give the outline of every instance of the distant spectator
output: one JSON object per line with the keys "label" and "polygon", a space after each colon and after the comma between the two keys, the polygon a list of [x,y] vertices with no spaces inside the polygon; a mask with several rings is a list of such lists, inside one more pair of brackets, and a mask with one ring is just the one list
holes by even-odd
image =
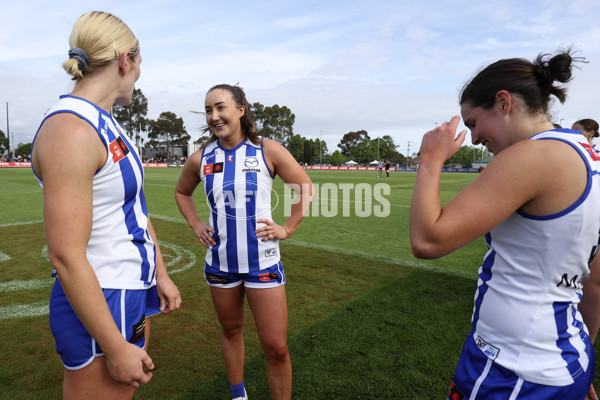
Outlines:
{"label": "distant spectator", "polygon": [[587,119],[582,119],[575,122],[572,126],[571,130],[579,130],[585,136],[588,141],[590,145],[594,146],[593,138],[599,136],[599,123],[592,119],[586,118]]}

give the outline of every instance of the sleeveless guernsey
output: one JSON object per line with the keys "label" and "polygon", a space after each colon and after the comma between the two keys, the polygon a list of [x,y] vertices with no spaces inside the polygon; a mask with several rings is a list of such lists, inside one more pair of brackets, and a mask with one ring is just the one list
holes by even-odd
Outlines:
{"label": "sleeveless guernsey", "polygon": [[209,225],[215,229],[213,236],[217,244],[208,250],[205,260],[208,265],[221,271],[233,273],[247,273],[271,267],[280,261],[279,242],[276,238],[264,242],[256,237],[257,219],[271,219],[271,196],[274,177],[265,160],[263,147],[246,140],[233,149],[227,149],[220,146],[218,140],[209,144],[203,149],[200,173],[200,178],[203,182],[207,201],[210,208]]}
{"label": "sleeveless guernsey", "polygon": [[[76,115],[90,124],[95,129],[107,150],[107,161],[96,173],[93,180],[93,218],[91,234],[86,250],[87,258],[97,277],[102,288],[117,289],[144,289],[156,285],[155,268],[155,246],[147,229],[148,221],[146,204],[143,188],[144,171],[137,150],[113,116],[87,100],[66,95],[45,113],[44,120],[58,113],[70,113]],[[57,154],[56,157],[68,157],[68,154]],[[36,175],[41,186],[44,182]]]}
{"label": "sleeveless guernsey", "polygon": [[[583,136],[573,131],[564,129],[540,133],[530,138],[536,140],[558,140],[567,143],[577,150],[586,164],[588,176],[586,190],[577,201],[566,209],[553,215],[537,216],[517,212],[486,235],[486,239],[489,249],[480,268],[472,322],[473,337],[477,346],[489,358],[528,381],[541,384],[561,386],[571,384],[577,376],[591,367],[585,350],[591,343],[578,306],[582,293],[582,280],[589,278],[589,263],[599,242],[600,220],[600,156],[587,142]],[[547,160],[559,164],[561,160]]]}

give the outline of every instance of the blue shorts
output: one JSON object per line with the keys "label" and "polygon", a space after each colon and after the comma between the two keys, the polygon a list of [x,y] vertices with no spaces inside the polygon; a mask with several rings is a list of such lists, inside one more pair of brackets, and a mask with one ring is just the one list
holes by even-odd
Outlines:
{"label": "blue shorts", "polygon": [[[83,368],[92,362],[95,357],[104,355],[103,351],[87,331],[73,310],[58,279],[56,279],[52,291],[50,301],[50,327],[56,342],[56,349],[61,358],[66,369],[75,370]],[[143,290],[103,289],[104,295],[112,315],[120,331],[129,342],[135,344],[141,348],[145,347],[145,318],[160,312],[159,308],[160,304],[156,286],[149,289]]]}
{"label": "blue shorts", "polygon": [[588,347],[589,366],[587,371],[579,376],[575,382],[567,386],[551,386],[529,382],[524,380],[511,371],[501,366],[490,359],[478,348],[471,333],[467,339],[462,351],[451,386],[448,400],[478,399],[493,400],[546,400],[559,399],[584,400],[594,376],[595,362],[594,350],[592,346]]}
{"label": "blue shorts", "polygon": [[283,285],[286,280],[282,263],[278,263],[266,269],[248,273],[236,273],[224,272],[205,264],[205,278],[208,284],[213,287],[228,288],[232,288],[240,285],[243,283],[245,287],[258,289],[267,288],[271,288]]}

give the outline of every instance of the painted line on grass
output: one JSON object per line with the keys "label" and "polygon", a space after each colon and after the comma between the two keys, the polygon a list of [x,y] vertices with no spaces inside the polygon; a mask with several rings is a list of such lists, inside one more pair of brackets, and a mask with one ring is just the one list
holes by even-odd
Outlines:
{"label": "painted line on grass", "polygon": [[[437,273],[461,277],[476,280],[478,275],[472,273],[444,268],[437,266],[411,260],[405,260],[377,255],[358,251],[345,249],[324,245],[305,242],[292,239],[286,239],[287,243],[298,246],[358,257],[370,260],[430,271]],[[49,313],[49,301],[42,301],[29,304],[21,304],[6,306],[0,306],[0,320],[46,315]],[[165,242],[159,240],[159,246],[169,248],[175,253],[175,257],[168,255],[162,256],[170,260],[165,262],[167,267],[172,266],[181,261],[181,253],[186,253],[190,261],[184,266],[168,272],[172,274],[181,272],[191,268],[196,264],[197,258],[192,252],[180,246]],[[27,290],[39,289],[53,284],[54,278],[36,279],[24,281],[16,280],[0,283],[0,293]],[[181,218],[176,218],[154,214],[148,214],[152,218],[185,225],[187,222]],[[6,227],[41,223],[44,221],[29,221],[20,223],[2,224],[0,227]],[[47,247],[43,247],[42,256],[47,258]]]}
{"label": "painted line on grass", "polygon": [[[175,274],[192,268],[197,262],[197,258],[195,254],[181,246],[159,240],[159,245],[161,248],[170,249],[173,254],[163,253],[163,259],[167,268],[175,266],[181,263],[186,255],[189,261],[184,265],[175,269],[168,270],[169,275]],[[0,320],[47,315],[49,312],[49,301],[42,301],[28,304],[18,304],[7,306],[0,306]],[[55,278],[48,277],[29,280],[14,280],[0,283],[0,293],[12,292],[26,290],[34,290],[44,288],[53,285]],[[42,221],[29,221],[25,222],[0,225],[0,227],[5,227],[34,224],[44,222]],[[42,249],[41,256],[49,262],[47,244]],[[0,252],[0,261],[6,261],[10,259],[10,256],[6,255],[7,258],[2,257],[5,253]]]}
{"label": "painted line on grass", "polygon": [[11,259],[11,257],[7,254],[3,252],[0,249],[0,262],[7,261]]}
{"label": "painted line on grass", "polygon": [[345,255],[354,256],[367,259],[374,261],[383,262],[417,269],[421,269],[438,273],[466,278],[477,280],[477,274],[458,270],[454,270],[411,260],[405,260],[377,255],[358,251],[338,248],[330,246],[298,241],[293,239],[287,239],[284,241],[291,244],[314,249],[327,251]]}
{"label": "painted line on grass", "polygon": [[[455,270],[421,262],[410,260],[404,260],[396,258],[382,256],[358,251],[339,248],[325,245],[317,244],[290,239],[285,239],[284,242],[303,247],[332,252],[334,253],[360,257],[366,259],[409,267],[417,269],[421,269],[438,273],[466,278],[477,280],[478,278],[477,274],[459,270]],[[175,223],[188,224],[184,219],[175,218],[153,214],[148,214],[153,218]]]}
{"label": "painted line on grass", "polygon": [[49,302],[45,301],[41,301],[43,302],[38,302],[24,305],[20,304],[8,306],[0,306],[0,320],[12,319],[17,318],[30,317],[46,315],[49,313]]}
{"label": "painted line on grass", "polygon": [[3,224],[0,224],[0,228],[25,225],[30,225],[34,224],[43,223],[43,220],[35,220],[33,221],[19,222]]}

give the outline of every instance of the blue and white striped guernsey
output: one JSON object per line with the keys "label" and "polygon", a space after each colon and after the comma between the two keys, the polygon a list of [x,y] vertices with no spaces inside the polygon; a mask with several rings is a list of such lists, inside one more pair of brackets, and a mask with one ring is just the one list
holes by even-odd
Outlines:
{"label": "blue and white striped guernsey", "polygon": [[257,238],[255,231],[258,227],[256,219],[271,219],[271,195],[274,176],[266,163],[262,143],[256,146],[247,139],[232,149],[222,148],[218,140],[209,144],[203,149],[200,173],[200,178],[203,182],[208,204],[210,208],[209,225],[215,229],[214,238],[217,244],[208,250],[205,259],[207,264],[224,272],[237,273],[246,273],[261,270],[272,266],[280,261],[279,241],[274,239],[263,242]]}
{"label": "blue and white striped guernsey", "polygon": [[[582,294],[582,281],[588,277],[590,272],[588,263],[597,248],[600,228],[600,156],[578,132],[567,130],[553,130],[532,136],[536,140],[558,140],[569,144],[579,153],[587,168],[587,187],[579,199],[564,210],[553,215],[535,216],[518,211],[486,235],[489,250],[479,271],[479,279],[472,321],[473,337],[477,346],[489,358],[528,381],[551,386],[565,386],[571,384],[582,373],[593,367],[585,351],[592,345],[578,307]],[[560,160],[548,159],[548,163],[560,163]]]}
{"label": "blue and white striped guernsey", "polygon": [[[93,218],[91,234],[86,250],[87,258],[97,277],[102,288],[115,289],[143,289],[156,285],[155,255],[155,246],[149,234],[146,202],[143,190],[143,168],[136,149],[112,115],[85,99],[65,95],[51,108],[45,113],[44,120],[58,113],[70,113],[78,116],[94,127],[107,150],[107,161],[96,173],[93,180]],[[57,154],[56,157],[68,157],[68,154]],[[39,183],[43,186],[43,182],[38,178]]]}

